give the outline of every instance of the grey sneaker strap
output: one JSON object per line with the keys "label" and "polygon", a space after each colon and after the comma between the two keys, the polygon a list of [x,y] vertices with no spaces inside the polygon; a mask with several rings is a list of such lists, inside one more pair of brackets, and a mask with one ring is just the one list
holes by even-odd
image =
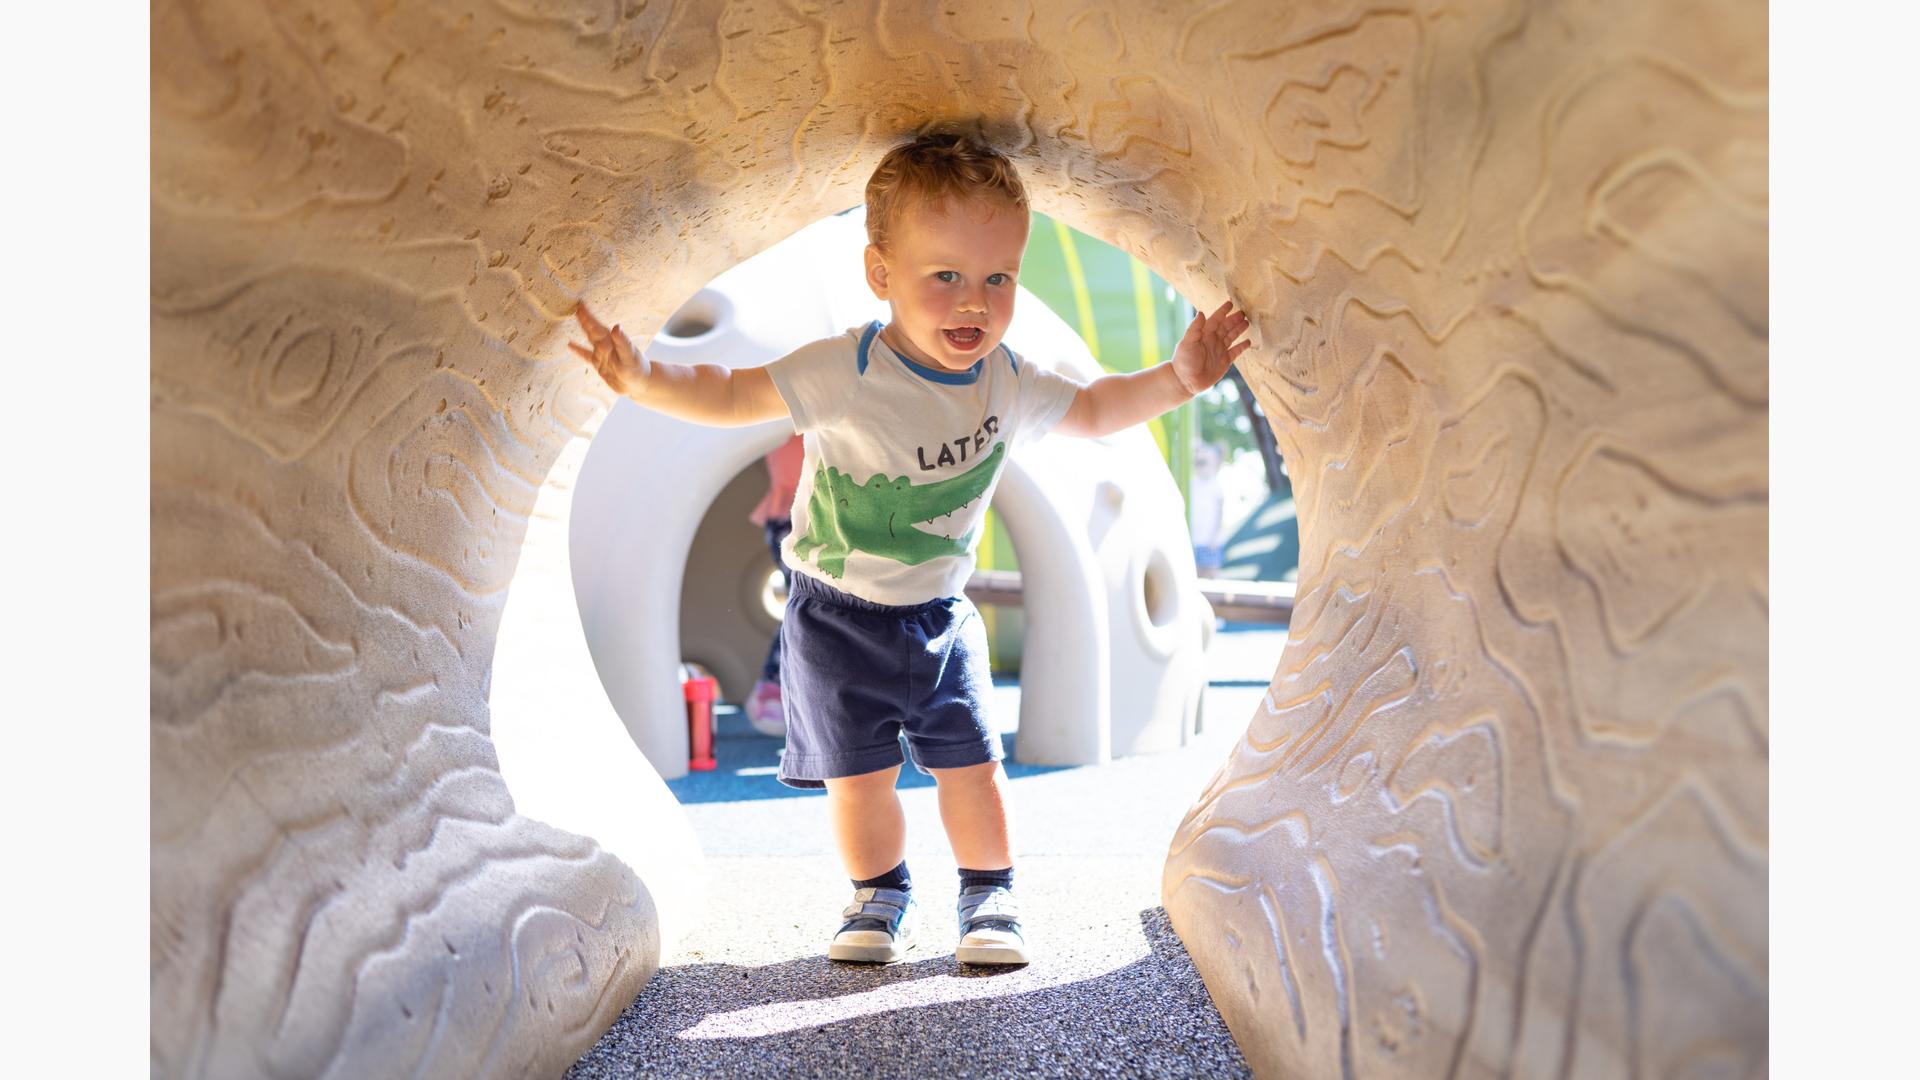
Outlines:
{"label": "grey sneaker strap", "polygon": [[906,891],[887,888],[868,887],[856,890],[852,901],[843,909],[842,916],[848,923],[841,929],[884,929],[891,933],[897,932],[910,899]]}
{"label": "grey sneaker strap", "polygon": [[990,928],[1017,930],[1019,925],[1018,906],[1011,891],[1000,885],[974,885],[962,890],[958,904],[958,912],[963,934],[977,929]]}

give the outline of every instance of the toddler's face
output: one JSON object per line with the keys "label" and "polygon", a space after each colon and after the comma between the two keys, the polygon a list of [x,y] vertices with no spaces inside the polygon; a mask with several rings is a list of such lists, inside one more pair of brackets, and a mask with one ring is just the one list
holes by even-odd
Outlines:
{"label": "toddler's face", "polygon": [[883,335],[888,345],[919,364],[941,370],[964,371],[1000,343],[1013,315],[1016,281],[1028,236],[1029,215],[997,202],[967,202],[948,199],[940,204],[903,207],[889,230],[887,255],[870,246],[866,253],[868,283],[877,297],[889,301],[893,319]]}

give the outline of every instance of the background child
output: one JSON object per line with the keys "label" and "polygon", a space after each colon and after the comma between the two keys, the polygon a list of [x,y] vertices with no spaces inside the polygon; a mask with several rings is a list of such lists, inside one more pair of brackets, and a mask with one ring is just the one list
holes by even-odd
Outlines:
{"label": "background child", "polygon": [[1192,321],[1169,362],[1136,372],[1105,375],[1084,386],[1021,359],[1000,343],[1011,320],[1029,222],[1027,196],[1010,160],[967,136],[941,133],[922,136],[887,153],[867,184],[866,283],[891,309],[891,319],[808,345],[761,368],[654,364],[581,306],[576,313],[590,344],[569,343],[615,390],[652,409],[698,423],[741,426],[788,416],[803,439],[804,459],[782,556],[792,575],[780,673],[788,739],[778,778],[793,787],[825,787],[837,846],[856,892],[829,947],[829,958],[887,962],[902,959],[910,943],[914,900],[904,855],[906,822],[896,793],[902,730],[916,765],[935,776],[942,821],[960,871],[960,963],[1023,964],[1031,958],[1012,892],[1012,849],[1001,744],[985,714],[991,687],[986,642],[978,611],[961,593],[973,570],[979,526],[1009,452],[1049,430],[1096,438],[1167,412],[1216,382],[1244,349],[1248,318],[1227,304]]}
{"label": "background child", "polygon": [[[801,436],[795,435],[764,457],[769,475],[768,489],[748,519],[762,529],[784,583],[791,590],[791,572],[781,553],[785,539],[791,530],[790,512],[799,483],[804,457]],[[779,683],[782,649],[782,633],[776,628],[769,645],[761,674],[748,696],[744,709],[752,727],[763,734],[779,737],[785,734],[784,707]]]}
{"label": "background child", "polygon": [[1221,450],[1211,442],[1200,442],[1194,446],[1191,481],[1189,487],[1189,519],[1191,539],[1195,557],[1197,575],[1202,578],[1217,578],[1223,566],[1224,524],[1224,494],[1219,476],[1221,461]]}

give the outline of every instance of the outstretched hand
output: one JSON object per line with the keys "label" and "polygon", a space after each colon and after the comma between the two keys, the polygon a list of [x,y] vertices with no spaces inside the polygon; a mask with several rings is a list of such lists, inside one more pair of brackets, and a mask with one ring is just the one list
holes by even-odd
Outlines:
{"label": "outstretched hand", "polygon": [[1172,361],[1176,377],[1189,395],[1197,395],[1219,381],[1238,356],[1252,345],[1251,340],[1239,340],[1250,326],[1250,320],[1244,311],[1232,310],[1232,301],[1228,300],[1210,315],[1197,312],[1175,349]]}
{"label": "outstretched hand", "polygon": [[622,395],[628,395],[640,389],[650,371],[651,364],[633,346],[618,324],[609,328],[596,319],[581,302],[576,305],[575,316],[589,339],[590,347],[569,341],[568,347],[587,360],[610,387]]}

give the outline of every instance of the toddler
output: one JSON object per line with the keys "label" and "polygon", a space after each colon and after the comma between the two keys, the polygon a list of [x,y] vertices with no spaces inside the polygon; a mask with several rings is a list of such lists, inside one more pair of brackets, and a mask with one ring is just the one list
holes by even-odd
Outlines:
{"label": "toddler", "polygon": [[962,591],[973,570],[979,526],[1009,452],[1049,431],[1096,438],[1169,411],[1217,381],[1244,349],[1248,318],[1228,303],[1192,321],[1168,363],[1079,384],[1019,357],[1003,345],[1029,229],[1027,194],[1010,160],[969,136],[936,132],[887,152],[866,186],[865,282],[891,308],[889,323],[857,327],[757,368],[653,363],[580,305],[576,313],[590,344],[569,343],[614,390],[653,410],[705,425],[747,425],[788,417],[803,440],[804,458],[781,559],[792,573],[780,677],[788,740],[777,778],[787,786],[825,789],[837,847],[855,891],[827,951],[831,959],[887,963],[903,958],[911,942],[914,889],[904,858],[905,822],[896,790],[903,732],[915,766],[935,776],[941,819],[960,870],[958,962],[1024,965],[1031,957],[1012,890],[1012,849],[1002,747],[986,715],[991,686],[983,622]]}

